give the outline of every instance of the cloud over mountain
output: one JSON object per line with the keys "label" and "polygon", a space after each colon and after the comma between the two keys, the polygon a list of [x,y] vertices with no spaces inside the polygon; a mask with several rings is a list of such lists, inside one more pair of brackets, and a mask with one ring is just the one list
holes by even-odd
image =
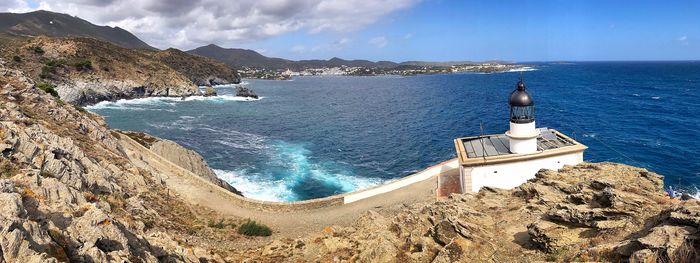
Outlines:
{"label": "cloud over mountain", "polygon": [[17,0],[11,0],[0,5],[1,10],[16,11],[28,11],[32,9],[43,9],[78,16],[94,23],[120,27],[132,32],[150,44],[160,48],[175,47],[186,49],[213,42],[222,45],[233,45],[267,38],[292,31],[303,31],[314,33],[327,31],[344,32],[356,30],[368,26],[387,14],[413,6],[418,0],[386,0],[374,1],[352,0],[249,0],[227,1],[203,0],[52,0],[36,1],[37,5]]}

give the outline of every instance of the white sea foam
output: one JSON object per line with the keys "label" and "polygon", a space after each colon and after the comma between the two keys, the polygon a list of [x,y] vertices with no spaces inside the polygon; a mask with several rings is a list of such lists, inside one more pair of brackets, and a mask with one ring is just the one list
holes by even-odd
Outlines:
{"label": "white sea foam", "polygon": [[537,69],[532,67],[526,66],[524,67],[522,67],[508,70],[507,72],[520,72],[535,71],[539,69]]}
{"label": "white sea foam", "polygon": [[[263,167],[260,172],[249,169],[240,169],[232,171],[224,170],[214,170],[218,176],[229,183],[248,197],[261,200],[276,201],[292,201],[300,199],[294,189],[309,181],[318,182],[327,187],[337,189],[342,192],[349,192],[371,187],[383,183],[382,179],[355,176],[349,171],[335,167],[336,163],[317,163],[309,159],[310,152],[303,145],[277,141],[272,144],[266,151],[270,159],[267,165],[274,168],[268,170]],[[234,147],[242,147],[229,142],[216,141]],[[282,175],[275,172],[276,168],[286,172]]]}
{"label": "white sea foam", "polygon": [[230,171],[225,170],[213,169],[217,176],[227,182],[242,193],[246,197],[258,200],[271,201],[285,201],[294,194],[290,189],[286,187],[284,183],[280,181],[276,181],[256,180],[256,177],[247,175],[246,170]]}
{"label": "white sea foam", "polygon": [[587,137],[594,138],[596,137],[596,134],[595,133],[592,133],[588,134],[583,134],[583,137]]}
{"label": "white sea foam", "polygon": [[654,96],[650,98],[656,100],[658,100],[662,98],[658,96]]}
{"label": "white sea foam", "polygon": [[192,96],[183,98],[177,97],[154,97],[131,99],[122,99],[115,101],[103,101],[96,104],[84,107],[89,110],[111,109],[128,110],[158,110],[171,111],[167,109],[157,108],[148,109],[143,106],[171,106],[181,102],[196,101],[210,101],[214,102],[233,101],[240,101],[244,102],[253,101],[257,101],[262,99],[265,97],[254,98],[234,96],[232,95],[221,95],[219,96],[206,97],[202,96]]}

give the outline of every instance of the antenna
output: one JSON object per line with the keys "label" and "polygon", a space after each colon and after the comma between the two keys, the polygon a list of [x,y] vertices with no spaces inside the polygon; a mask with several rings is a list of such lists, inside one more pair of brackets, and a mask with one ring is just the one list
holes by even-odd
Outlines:
{"label": "antenna", "polygon": [[480,134],[479,138],[482,148],[482,157],[485,163],[486,159],[485,146],[483,140],[484,132],[483,125],[483,121],[480,121]]}

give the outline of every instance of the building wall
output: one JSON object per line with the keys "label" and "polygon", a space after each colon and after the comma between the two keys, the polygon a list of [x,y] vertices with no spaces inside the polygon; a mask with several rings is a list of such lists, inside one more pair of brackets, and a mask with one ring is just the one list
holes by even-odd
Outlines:
{"label": "building wall", "polygon": [[465,181],[471,178],[471,189],[465,182],[465,189],[470,189],[474,192],[478,192],[482,187],[486,186],[506,189],[510,189],[518,186],[530,179],[534,178],[536,173],[541,169],[545,169],[556,170],[560,169],[565,165],[575,165],[583,162],[583,152],[562,155],[530,160],[480,166],[472,167],[463,167],[461,172]]}

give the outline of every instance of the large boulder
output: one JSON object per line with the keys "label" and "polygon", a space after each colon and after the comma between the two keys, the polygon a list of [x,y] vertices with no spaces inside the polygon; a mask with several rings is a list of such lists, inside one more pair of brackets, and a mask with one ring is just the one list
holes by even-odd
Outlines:
{"label": "large boulder", "polygon": [[164,139],[158,139],[149,146],[150,150],[168,160],[215,184],[229,191],[242,196],[242,193],[223,180],[217,177],[213,170],[209,167],[203,157],[193,150],[187,149],[172,141]]}
{"label": "large boulder", "polygon": [[210,86],[207,86],[205,89],[204,94],[202,94],[206,97],[217,96],[217,90]]}
{"label": "large boulder", "polygon": [[236,96],[241,97],[245,97],[252,98],[256,99],[259,98],[257,94],[251,89],[248,88],[241,85],[240,85],[236,87]]}

